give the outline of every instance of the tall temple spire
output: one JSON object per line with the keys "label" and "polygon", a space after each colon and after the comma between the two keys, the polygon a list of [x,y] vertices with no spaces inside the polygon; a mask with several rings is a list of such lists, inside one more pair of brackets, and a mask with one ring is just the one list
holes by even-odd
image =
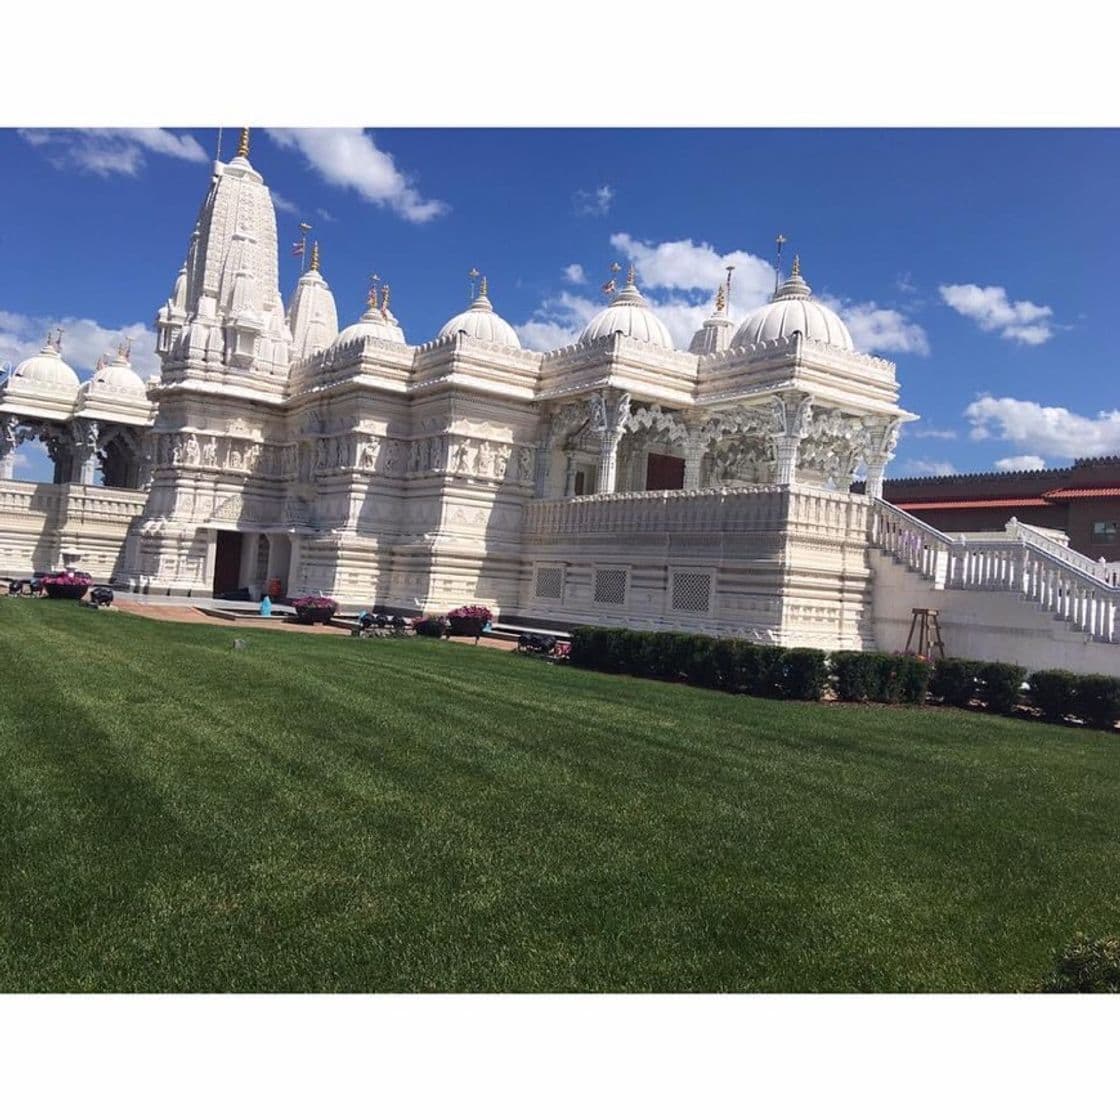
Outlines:
{"label": "tall temple spire", "polygon": [[236,157],[247,159],[249,155],[250,144],[249,146],[250,129],[244,126],[240,132],[239,144],[236,153]]}

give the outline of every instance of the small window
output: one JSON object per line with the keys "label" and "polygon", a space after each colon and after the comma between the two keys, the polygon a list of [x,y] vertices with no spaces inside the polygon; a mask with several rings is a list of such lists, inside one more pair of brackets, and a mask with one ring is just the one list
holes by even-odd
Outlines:
{"label": "small window", "polygon": [[708,613],[711,605],[711,574],[706,572],[678,571],[672,573],[671,582],[671,609],[677,612]]}
{"label": "small window", "polygon": [[1116,543],[1118,534],[1118,523],[1114,521],[1093,521],[1091,532],[1091,538],[1094,543]]}
{"label": "small window", "polygon": [[594,580],[593,601],[599,604],[605,604],[624,605],[626,601],[627,581],[627,569],[598,568],[595,572]]}
{"label": "small window", "polygon": [[564,570],[558,566],[539,566],[536,572],[535,593],[537,598],[557,601],[562,599]]}
{"label": "small window", "polygon": [[584,471],[580,470],[575,473],[573,488],[575,496],[584,496],[587,492],[586,478]]}

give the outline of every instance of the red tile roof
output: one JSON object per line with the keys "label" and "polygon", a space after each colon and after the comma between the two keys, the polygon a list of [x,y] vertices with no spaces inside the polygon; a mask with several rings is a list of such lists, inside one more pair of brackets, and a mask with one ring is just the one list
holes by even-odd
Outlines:
{"label": "red tile roof", "polygon": [[900,501],[893,503],[903,510],[974,509],[1020,507],[1044,507],[1050,504],[1043,498],[1027,498],[1016,497],[1001,499],[969,499],[934,501]]}
{"label": "red tile roof", "polygon": [[1120,498],[1120,487],[1098,487],[1096,488],[1060,488],[1045,492],[1044,498],[1063,500],[1090,498]]}

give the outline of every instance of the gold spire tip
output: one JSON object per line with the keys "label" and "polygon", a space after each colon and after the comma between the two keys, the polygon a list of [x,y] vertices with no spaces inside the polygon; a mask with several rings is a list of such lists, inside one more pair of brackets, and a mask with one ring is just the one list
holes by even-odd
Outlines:
{"label": "gold spire tip", "polygon": [[236,153],[236,157],[241,158],[248,158],[249,154],[249,143],[250,129],[244,126],[240,132],[239,144]]}
{"label": "gold spire tip", "polygon": [[631,261],[627,275],[627,284],[632,286],[635,282],[636,272],[634,264]]}
{"label": "gold spire tip", "polygon": [[482,276],[480,281],[479,290],[479,295],[484,298],[488,297],[488,281],[486,276]]}
{"label": "gold spire tip", "polygon": [[313,243],[311,256],[310,267],[310,271],[319,271],[320,266],[319,245],[317,241]]}
{"label": "gold spire tip", "polygon": [[792,267],[791,277],[800,277],[801,274],[800,269],[800,262],[799,255],[795,254]]}
{"label": "gold spire tip", "polygon": [[384,284],[381,290],[382,296],[382,305],[381,309],[383,314],[387,315],[389,311],[390,293],[390,288],[388,284]]}
{"label": "gold spire tip", "polygon": [[720,284],[716,296],[715,309],[717,313],[721,313],[725,310],[726,302],[725,290],[723,284]]}

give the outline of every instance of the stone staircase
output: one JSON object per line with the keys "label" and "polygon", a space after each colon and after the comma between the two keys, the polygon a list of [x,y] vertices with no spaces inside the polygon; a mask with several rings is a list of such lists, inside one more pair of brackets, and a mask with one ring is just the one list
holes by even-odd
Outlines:
{"label": "stone staircase", "polygon": [[1120,593],[1115,565],[1094,561],[1037,530],[1012,519],[1001,532],[951,536],[881,499],[871,500],[870,543],[935,590],[976,592],[990,595],[996,591],[1013,597],[1095,643],[1120,644]]}

